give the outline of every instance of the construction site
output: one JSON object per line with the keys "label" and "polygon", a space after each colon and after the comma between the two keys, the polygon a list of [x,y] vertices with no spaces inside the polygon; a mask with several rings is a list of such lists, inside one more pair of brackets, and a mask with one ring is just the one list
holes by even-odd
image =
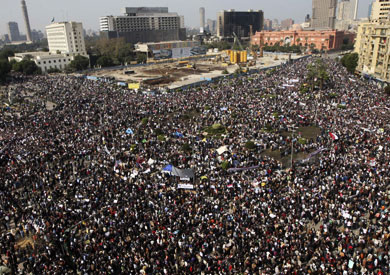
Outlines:
{"label": "construction site", "polygon": [[[167,88],[172,89],[206,80],[210,80],[223,75],[229,75],[236,72],[245,72],[251,70],[276,66],[298,56],[289,54],[267,53],[263,53],[262,48],[257,53],[250,48],[244,49],[237,38],[232,48],[242,48],[239,50],[227,50],[219,52],[218,49],[213,49],[205,54],[192,56],[183,58],[174,58],[158,60],[149,57],[147,64],[134,65],[118,68],[103,69],[92,71],[87,75],[99,78],[110,78],[130,87],[136,87],[149,88],[153,89],[158,88]],[[234,47],[237,43],[240,47]]]}

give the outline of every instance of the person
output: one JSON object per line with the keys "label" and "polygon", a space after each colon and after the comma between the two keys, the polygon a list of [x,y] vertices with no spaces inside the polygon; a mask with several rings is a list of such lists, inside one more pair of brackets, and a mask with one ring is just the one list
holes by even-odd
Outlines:
{"label": "person", "polygon": [[[311,80],[307,77],[307,65],[317,61],[309,57],[275,69],[230,79],[224,78],[179,92],[144,94],[126,90],[111,83],[97,82],[74,76],[45,75],[20,78],[12,87],[19,96],[18,108],[3,110],[0,119],[0,207],[1,227],[0,248],[1,256],[8,261],[6,266],[22,274],[72,274],[76,273],[123,274],[245,274],[366,273],[389,273],[389,216],[388,211],[389,179],[388,100],[377,87],[355,77],[334,61],[323,59],[330,79],[313,92],[302,89]],[[192,169],[196,174],[193,191],[178,189],[181,178],[160,171],[169,163],[180,169]],[[255,148],[245,148],[246,141],[252,141]],[[215,150],[226,145],[226,151],[220,154]],[[220,132],[214,133],[210,128],[217,124]],[[288,167],[292,153],[294,160],[293,167]],[[292,137],[291,129],[297,129]]]}

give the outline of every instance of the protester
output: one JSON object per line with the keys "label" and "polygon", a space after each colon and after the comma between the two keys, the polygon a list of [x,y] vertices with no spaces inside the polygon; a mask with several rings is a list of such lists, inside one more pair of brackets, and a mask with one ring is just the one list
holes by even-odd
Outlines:
{"label": "protester", "polygon": [[[389,101],[377,87],[355,77],[333,61],[325,60],[330,78],[321,89],[302,91],[308,83],[306,66],[314,60],[310,57],[278,68],[274,71],[264,71],[248,76],[226,79],[177,92],[147,94],[129,91],[113,84],[66,76],[35,76],[20,80],[11,88],[24,99],[17,108],[3,110],[0,117],[0,252],[3,260],[0,264],[20,274],[305,274],[386,274],[390,273],[389,230],[390,226],[389,205]],[[168,163],[180,169],[192,169],[196,177],[189,182],[161,171]],[[280,151],[282,157],[290,157],[293,149],[293,155],[305,156],[290,169],[269,154]],[[304,139],[298,127],[318,126],[318,136]],[[220,123],[221,133],[213,137],[207,128]],[[177,189],[179,183],[194,184],[194,190]],[[244,148],[248,140],[255,143],[255,149]],[[235,170],[225,170],[220,166],[224,161]],[[227,147],[221,155],[216,150],[223,146]],[[295,136],[288,134],[296,127]]]}

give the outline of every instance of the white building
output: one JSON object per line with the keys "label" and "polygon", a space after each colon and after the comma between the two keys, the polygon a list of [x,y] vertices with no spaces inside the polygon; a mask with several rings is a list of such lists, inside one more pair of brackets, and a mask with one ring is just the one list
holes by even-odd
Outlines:
{"label": "white building", "polygon": [[42,72],[46,72],[51,69],[56,69],[61,70],[65,69],[68,64],[74,59],[76,55],[72,54],[55,54],[48,52],[28,52],[24,53],[16,53],[15,56],[10,58],[10,60],[15,60],[19,62],[26,58],[31,58],[35,62],[37,66],[41,68]]}
{"label": "white building", "polygon": [[49,47],[49,51],[52,53],[61,53],[78,54],[86,56],[86,51],[84,39],[84,33],[82,23],[72,22],[60,22],[58,23],[54,23],[46,27],[47,36]]}
{"label": "white building", "polygon": [[19,62],[26,58],[30,58],[35,62],[37,66],[41,68],[42,72],[46,72],[51,69],[64,70],[77,55],[88,57],[85,46],[84,33],[82,23],[72,22],[61,22],[57,23],[54,23],[46,27],[47,36],[49,47],[49,52],[33,52],[19,53],[9,59],[13,59]]}

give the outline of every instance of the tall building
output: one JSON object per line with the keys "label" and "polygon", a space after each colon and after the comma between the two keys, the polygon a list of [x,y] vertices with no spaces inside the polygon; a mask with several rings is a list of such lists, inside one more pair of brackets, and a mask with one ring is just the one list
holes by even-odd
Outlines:
{"label": "tall building", "polygon": [[31,42],[32,40],[31,30],[30,25],[28,14],[27,8],[25,0],[22,0],[21,2],[23,15],[26,27],[26,29],[27,41]]}
{"label": "tall building", "polygon": [[20,41],[20,34],[17,22],[9,22],[7,23],[9,39],[13,42],[18,41]]}
{"label": "tall building", "polygon": [[372,1],[369,5],[368,9],[368,13],[367,18],[370,19],[371,19],[372,9],[373,3]]}
{"label": "tall building", "polygon": [[289,30],[294,23],[294,20],[290,18],[288,19],[282,20],[281,23],[281,28],[285,30]]}
{"label": "tall building", "polygon": [[272,31],[271,30],[273,29],[272,20],[268,19],[264,19],[264,30]]}
{"label": "tall building", "polygon": [[358,0],[342,0],[342,1],[338,3],[337,18],[337,20],[355,20],[357,11],[358,4]]}
{"label": "tall building", "polygon": [[372,3],[372,7],[371,20],[386,20],[389,18],[390,8],[390,0],[376,0],[376,1]]}
{"label": "tall building", "polygon": [[216,34],[217,30],[217,22],[216,20],[208,19],[207,20],[207,27],[208,31],[212,34]]}
{"label": "tall building", "polygon": [[200,33],[203,33],[205,28],[205,9],[206,8],[202,7],[199,9],[200,19]]}
{"label": "tall building", "polygon": [[87,55],[85,46],[83,28],[82,23],[74,22],[60,22],[58,23],[54,23],[46,27],[49,50],[52,53],[57,53],[78,54],[86,56]]}
{"label": "tall building", "polygon": [[367,74],[384,81],[390,82],[390,49],[389,45],[390,37],[390,20],[374,20],[359,24],[355,46],[355,50],[359,55],[359,59],[357,69],[359,71],[363,74]]}
{"label": "tall building", "polygon": [[337,4],[337,0],[312,0],[312,18],[311,27],[318,30],[323,29],[333,29],[335,28],[335,24]]}
{"label": "tall building", "polygon": [[[239,37],[249,37],[257,31],[261,31],[263,28],[264,18],[263,11],[259,10],[255,11],[252,10],[244,11],[225,10],[218,13],[217,26],[217,33],[218,37],[225,38],[233,37],[233,32]],[[252,25],[252,34],[249,32]]]}
{"label": "tall building", "polygon": [[184,20],[176,13],[168,12],[168,8],[164,7],[127,7],[122,10],[124,15],[122,16],[106,16],[100,18],[100,31],[103,36],[110,39],[123,37],[126,42],[135,44],[141,42],[156,42],[163,41],[186,40],[186,30],[181,28],[184,24]]}

